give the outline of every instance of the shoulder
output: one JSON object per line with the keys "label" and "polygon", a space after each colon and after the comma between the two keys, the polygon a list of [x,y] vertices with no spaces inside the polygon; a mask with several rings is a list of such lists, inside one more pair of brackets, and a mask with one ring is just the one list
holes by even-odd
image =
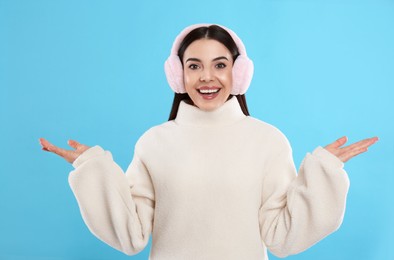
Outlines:
{"label": "shoulder", "polygon": [[282,139],[286,139],[286,137],[283,132],[273,125],[256,118],[249,116],[245,117],[245,122],[248,128],[261,134],[262,135],[267,135],[271,137]]}
{"label": "shoulder", "polygon": [[172,134],[175,126],[175,125],[174,121],[168,121],[161,124],[152,127],[145,131],[138,140],[136,144],[136,148],[139,147],[143,146],[144,147],[153,145],[157,145],[158,141],[164,137],[162,136],[167,136]]}
{"label": "shoulder", "polygon": [[265,142],[264,143],[273,145],[276,147],[280,146],[281,147],[286,146],[284,147],[289,147],[290,145],[288,140],[284,133],[278,128],[277,127],[273,125],[256,118],[249,116],[247,116],[245,120],[245,124],[249,130],[251,135],[258,139],[262,140]]}

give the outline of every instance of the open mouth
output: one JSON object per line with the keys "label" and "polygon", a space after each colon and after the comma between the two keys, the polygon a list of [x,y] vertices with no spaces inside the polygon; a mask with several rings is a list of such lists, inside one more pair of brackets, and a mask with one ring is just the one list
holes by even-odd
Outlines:
{"label": "open mouth", "polygon": [[219,92],[220,90],[220,88],[216,88],[214,89],[198,89],[198,91],[200,94],[207,95],[215,94]]}

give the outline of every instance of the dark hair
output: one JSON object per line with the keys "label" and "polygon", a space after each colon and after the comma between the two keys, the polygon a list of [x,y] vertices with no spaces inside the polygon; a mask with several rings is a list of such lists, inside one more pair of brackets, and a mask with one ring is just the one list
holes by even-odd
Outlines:
{"label": "dark hair", "polygon": [[[226,30],[219,26],[215,25],[210,26],[197,28],[188,33],[182,41],[178,50],[178,55],[183,65],[183,56],[185,51],[190,44],[195,41],[203,38],[208,39],[212,39],[217,41],[221,43],[229,50],[232,55],[234,62],[239,55],[238,47],[235,42],[231,36]],[[171,111],[170,113],[169,120],[173,120],[176,118],[180,102],[183,100],[191,100],[187,93],[179,94],[181,93],[175,93]],[[249,116],[249,112],[247,106],[245,96],[244,94],[240,95],[235,95],[238,101],[242,110],[245,115]],[[230,95],[230,99],[234,95]]]}

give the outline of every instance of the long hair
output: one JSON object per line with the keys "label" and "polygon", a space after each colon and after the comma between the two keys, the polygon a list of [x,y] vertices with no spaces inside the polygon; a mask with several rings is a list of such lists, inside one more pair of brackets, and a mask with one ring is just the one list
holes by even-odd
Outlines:
{"label": "long hair", "polygon": [[[182,63],[183,57],[185,51],[190,44],[195,41],[203,38],[208,39],[212,39],[217,41],[221,43],[229,50],[232,55],[234,62],[239,55],[238,47],[235,42],[229,33],[224,29],[219,26],[215,25],[204,27],[200,27],[193,30],[188,34],[183,39],[178,50],[178,55]],[[186,100],[190,101],[191,99],[187,93],[175,93],[171,110],[169,118],[169,121],[175,119],[177,115],[178,109],[181,101]],[[235,96],[237,99],[244,114],[248,116],[250,115],[247,107],[245,95],[243,94],[241,95],[230,95],[230,97]]]}

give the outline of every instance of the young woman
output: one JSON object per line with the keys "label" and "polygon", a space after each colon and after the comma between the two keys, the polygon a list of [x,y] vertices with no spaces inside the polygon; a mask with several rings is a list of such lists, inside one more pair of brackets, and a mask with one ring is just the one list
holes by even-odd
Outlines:
{"label": "young woman", "polygon": [[110,153],[99,146],[90,147],[70,140],[69,145],[75,150],[64,150],[40,138],[43,149],[59,155],[76,167],[69,175],[69,182],[78,202],[84,220],[91,232],[104,242],[131,256],[143,250],[152,234],[152,246],[149,259],[267,259],[267,248],[274,254],[282,257],[303,251],[337,229],[342,223],[349,183],[342,163],[363,152],[376,142],[377,138],[369,138],[345,147],[346,136],[325,147],[318,147],[304,159],[297,176],[292,156],[291,148],[285,136],[275,127],[249,116],[244,94],[249,86],[253,71],[253,66],[240,39],[229,29],[215,25],[204,25],[189,26],[177,37],[165,66],[168,82],[176,93],[169,121],[147,131],[136,144],[133,159],[125,174],[113,160]]}

